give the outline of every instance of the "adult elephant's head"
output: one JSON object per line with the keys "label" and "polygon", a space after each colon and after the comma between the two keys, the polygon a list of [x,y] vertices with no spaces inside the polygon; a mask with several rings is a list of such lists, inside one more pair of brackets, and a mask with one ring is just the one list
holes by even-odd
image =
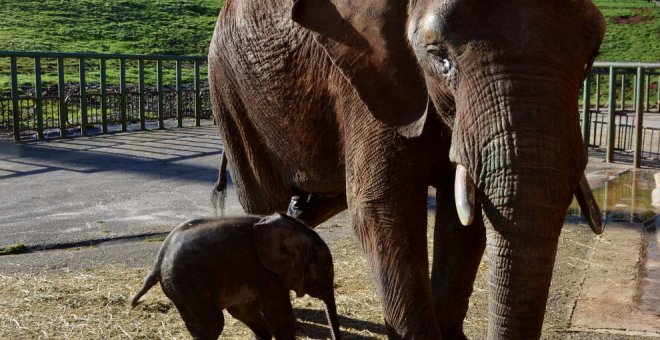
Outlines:
{"label": "adult elephant's head", "polygon": [[[453,126],[450,158],[457,166],[456,201],[465,203],[458,208],[461,219],[466,225],[473,216],[473,200],[468,194],[474,190],[483,210],[484,223],[487,227],[487,248],[490,261],[489,337],[523,338],[539,336],[541,329],[559,236],[566,211],[574,193],[580,199],[591,194],[583,174],[587,161],[579,127],[578,98],[580,84],[589,71],[603,38],[605,27],[603,17],[590,0],[543,1],[500,1],[453,0],[449,1],[418,1],[407,31],[425,76],[432,99],[438,105],[442,105],[448,89],[455,99],[455,116],[448,119]],[[586,212],[597,211],[595,204],[590,207],[581,201]],[[599,220],[591,226],[599,233]]]}
{"label": "adult elephant's head", "polygon": [[[458,211],[462,221],[468,225],[476,207],[482,207],[488,236],[488,249],[491,261],[490,322],[489,335],[513,338],[538,337],[540,333],[558,240],[566,210],[575,192],[585,208],[590,192],[583,175],[587,159],[578,124],[578,88],[589,70],[604,35],[604,19],[590,0],[491,0],[419,0],[415,1],[373,0],[296,0],[292,11],[293,19],[316,33],[316,39],[352,84],[375,117],[410,138],[420,135],[429,116],[437,111],[453,130],[450,158],[457,166],[457,201],[464,203]],[[469,198],[470,191],[476,192],[476,198]]]}

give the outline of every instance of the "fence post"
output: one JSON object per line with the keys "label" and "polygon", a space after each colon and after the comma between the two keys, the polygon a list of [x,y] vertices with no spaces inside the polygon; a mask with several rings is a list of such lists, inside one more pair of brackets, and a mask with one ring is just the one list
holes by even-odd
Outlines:
{"label": "fence post", "polygon": [[643,109],[644,97],[642,89],[644,82],[644,70],[641,66],[637,68],[636,87],[636,91],[635,95],[636,103],[635,126],[635,135],[634,162],[634,167],[639,169],[641,165],[642,147],[643,123]]}
{"label": "fence post", "polygon": [[107,111],[107,90],[106,63],[106,59],[100,59],[100,83],[101,109],[102,131],[104,134],[108,132]]}
{"label": "fence post", "polygon": [[181,60],[176,60],[176,99],[177,121],[177,125],[179,128],[183,126],[183,111],[182,90],[181,67]]}
{"label": "fence post", "polygon": [[138,71],[139,103],[139,108],[140,130],[146,130],[145,104],[145,95],[144,72],[144,60],[139,58],[138,63]]}
{"label": "fence post", "polygon": [[616,89],[615,74],[614,67],[610,66],[609,69],[609,74],[608,99],[608,122],[607,145],[606,162],[611,163],[613,162],[614,149],[615,137],[615,109]]}
{"label": "fence post", "polygon": [[584,143],[587,148],[589,146],[590,128],[591,119],[590,104],[591,79],[591,74],[588,74],[584,81],[583,90],[583,111],[582,132]]}
{"label": "fence post", "polygon": [[127,131],[127,104],[126,83],[126,74],[125,70],[126,66],[126,59],[122,58],[119,59],[120,63],[120,107],[121,131]]}
{"label": "fence post", "polygon": [[157,107],[158,125],[158,129],[164,129],[164,118],[163,95],[163,87],[162,60],[158,59],[157,62],[157,90],[158,94],[157,99],[158,103]]}
{"label": "fence post", "polygon": [[44,140],[43,121],[43,107],[42,84],[42,79],[41,72],[42,74],[41,59],[39,56],[36,56],[34,60],[35,80],[35,111],[37,118],[37,135],[39,140]]}
{"label": "fence post", "polygon": [[58,85],[59,107],[59,114],[60,136],[65,137],[67,133],[68,111],[66,100],[65,78],[64,75],[64,58],[59,56],[57,60],[58,66]]}
{"label": "fence post", "polygon": [[81,133],[83,136],[87,136],[87,130],[88,122],[87,111],[86,88],[86,70],[85,59],[81,57],[79,61],[80,63],[79,70],[80,92],[80,102],[81,124]]}
{"label": "fence post", "polygon": [[195,97],[194,104],[195,126],[201,126],[201,105],[200,84],[199,86],[200,78],[200,68],[199,61],[195,59],[194,64],[194,80],[195,84],[194,85]]}
{"label": "fence post", "polygon": [[21,124],[20,120],[18,91],[17,62],[16,57],[12,56],[10,59],[11,85],[12,108],[13,122],[13,132],[15,142],[20,142],[20,138]]}

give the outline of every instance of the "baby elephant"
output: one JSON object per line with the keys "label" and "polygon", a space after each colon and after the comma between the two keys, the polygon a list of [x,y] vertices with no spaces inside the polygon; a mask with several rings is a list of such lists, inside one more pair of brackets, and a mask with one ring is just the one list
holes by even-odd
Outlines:
{"label": "baby elephant", "polygon": [[333,339],[339,339],[340,335],[333,288],[333,266],[331,254],[326,244],[314,231],[295,219],[280,213],[266,217],[248,216],[198,219],[186,222],[176,227],[165,240],[159,252],[152,272],[146,277],[144,285],[132,300],[132,307],[152,287],[159,281],[164,292],[174,303],[194,339],[217,339],[223,330],[224,322],[222,310],[227,309],[229,313],[249,327],[257,339],[271,339],[272,335],[277,339],[295,339],[295,321],[289,296],[289,290],[294,290],[298,297],[308,294],[324,301]]}

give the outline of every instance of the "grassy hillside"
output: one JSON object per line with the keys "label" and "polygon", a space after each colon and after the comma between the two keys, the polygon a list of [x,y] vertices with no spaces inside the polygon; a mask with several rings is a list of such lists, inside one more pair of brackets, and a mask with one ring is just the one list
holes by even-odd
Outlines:
{"label": "grassy hillside", "polygon": [[629,0],[625,1],[603,0],[595,0],[594,2],[600,9],[606,18],[607,29],[605,39],[598,60],[605,61],[660,61],[660,7],[654,7],[653,3],[646,0]]}
{"label": "grassy hillside", "polygon": [[224,0],[2,0],[0,6],[0,50],[84,52],[149,54],[171,54],[202,55],[206,52],[217,16]]}
{"label": "grassy hillside", "polygon": [[[4,0],[0,4],[0,50],[17,50],[151,54],[155,53],[201,55],[206,53],[216,17],[225,0]],[[660,61],[660,8],[645,0],[594,0],[607,18],[608,30],[599,60],[611,61]]]}

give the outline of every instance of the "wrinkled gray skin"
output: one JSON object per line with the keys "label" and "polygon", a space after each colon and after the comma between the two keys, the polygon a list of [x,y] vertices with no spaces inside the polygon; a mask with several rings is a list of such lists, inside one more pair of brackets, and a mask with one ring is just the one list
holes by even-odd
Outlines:
{"label": "wrinkled gray skin", "polygon": [[[209,74],[213,107],[240,202],[247,212],[263,214],[285,209],[292,195],[314,194],[309,202],[292,210],[311,227],[347,206],[356,233],[371,265],[383,308],[384,321],[390,338],[463,338],[462,325],[479,262],[486,247],[490,258],[489,338],[539,338],[563,216],[574,193],[589,198],[591,190],[581,180],[587,159],[578,124],[578,91],[604,36],[604,20],[589,0],[295,0],[228,0],[219,17],[209,51]],[[426,239],[428,185],[436,186],[438,195],[432,276],[429,281]],[[474,188],[475,200],[458,199],[464,210],[455,211],[454,168],[465,168],[462,186]],[[459,219],[473,224],[462,227]]]}
{"label": "wrinkled gray skin", "polygon": [[254,333],[256,339],[295,339],[295,321],[289,297],[289,290],[294,290],[299,297],[308,294],[324,301],[333,339],[339,339],[340,335],[333,290],[333,267],[331,254],[327,246],[315,232],[293,218],[278,213],[264,218],[256,216],[213,218],[191,220],[178,226],[168,235],[159,252],[152,272],[146,277],[144,285],[132,300],[132,307],[152,287],[159,282],[164,292],[174,303],[193,339],[217,339],[222,332],[224,321],[222,310],[226,309],[233,316],[248,326]]}

